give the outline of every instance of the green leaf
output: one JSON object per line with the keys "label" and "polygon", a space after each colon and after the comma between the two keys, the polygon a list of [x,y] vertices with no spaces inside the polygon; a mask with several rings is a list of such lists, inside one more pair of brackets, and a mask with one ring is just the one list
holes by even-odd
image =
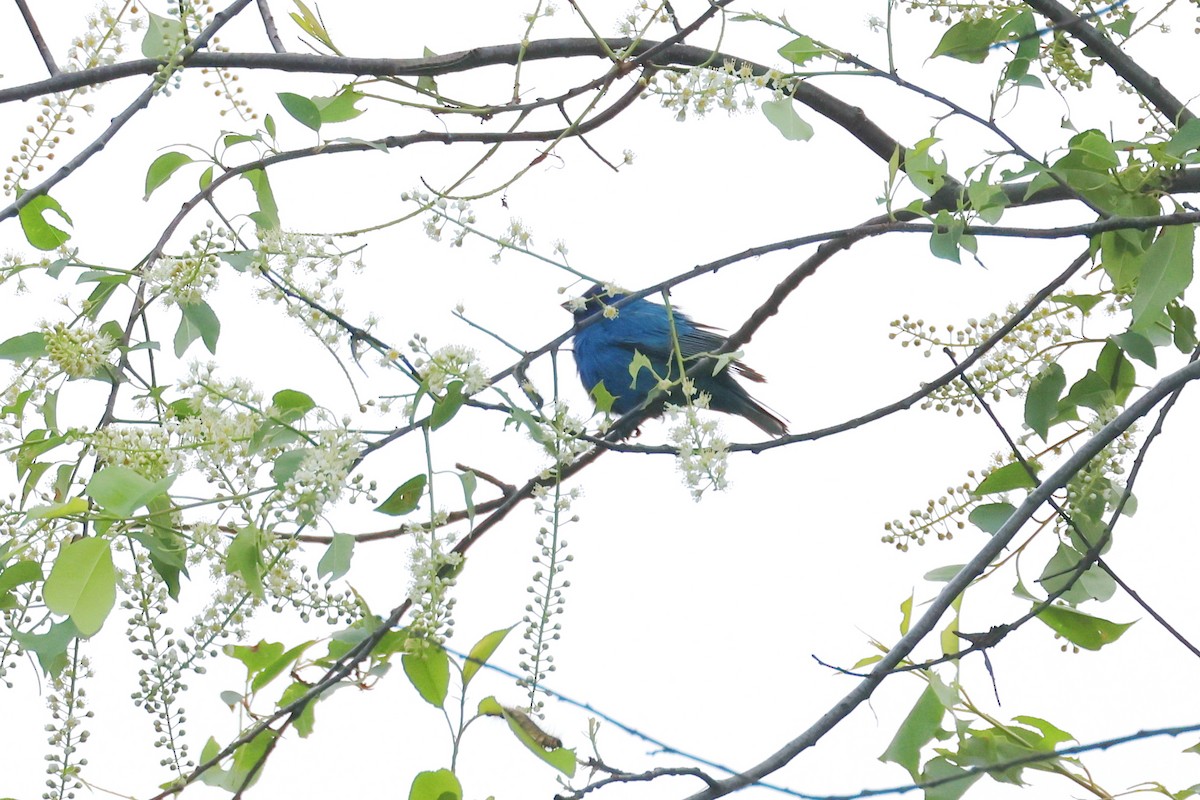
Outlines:
{"label": "green leaf", "polygon": [[287,389],[276,392],[272,399],[272,416],[281,421],[290,424],[300,419],[316,407],[314,400],[306,393],[294,390]]}
{"label": "green leaf", "polygon": [[1152,368],[1156,368],[1156,355],[1154,345],[1143,335],[1130,331],[1110,337],[1110,340],[1130,356],[1143,362]]}
{"label": "green leaf", "polygon": [[442,648],[434,646],[423,647],[419,652],[405,653],[402,657],[402,664],[405,674],[424,700],[437,708],[442,708],[448,692],[450,675],[449,658]]}
{"label": "green leaf", "polygon": [[629,366],[629,372],[631,379],[630,387],[636,386],[638,376],[643,369],[647,369],[654,375],[654,371],[652,363],[646,355],[637,350],[635,350]]}
{"label": "green leaf", "polygon": [[334,533],[330,545],[318,563],[318,576],[324,578],[327,574],[330,580],[337,580],[346,574],[349,570],[356,540],[352,534]]}
{"label": "green leaf", "polygon": [[[435,96],[439,96],[439,91],[434,76],[430,75],[421,75],[417,81],[417,90],[427,92]],[[423,58],[431,58],[438,55],[428,47],[423,47]]]}
{"label": "green leaf", "polygon": [[33,247],[45,251],[54,250],[71,238],[70,234],[48,222],[43,214],[51,210],[69,224],[73,224],[71,218],[62,208],[58,202],[48,195],[42,194],[34,198],[20,209],[18,213],[21,226],[27,240]]}
{"label": "green leaf", "polygon": [[1103,347],[1097,361],[1095,370],[1113,392],[1114,396],[1114,402],[1118,405],[1124,405],[1135,385],[1136,377],[1136,370],[1132,363],[1125,357],[1120,348],[1111,342],[1107,342]]}
{"label": "green leaf", "polygon": [[942,582],[947,582],[952,579],[960,572],[964,565],[960,564],[954,564],[937,568],[928,572],[923,576],[926,581],[941,583]]}
{"label": "green leaf", "polygon": [[[200,775],[200,782],[212,786],[231,792],[238,792],[249,786],[253,786],[262,773],[260,768],[252,776],[251,771],[256,770],[277,735],[268,727],[254,737],[251,741],[237,748],[234,752],[228,770],[218,766],[212,767]],[[221,749],[217,742],[210,737],[201,752],[201,759],[204,761],[213,760]]]}
{"label": "green leaf", "polygon": [[1000,20],[986,19],[965,19],[952,26],[943,36],[930,57],[946,56],[973,63],[983,63],[991,52],[991,46],[996,40],[1001,28]]}
{"label": "green leaf", "polygon": [[[933,196],[945,183],[947,172],[947,160],[944,155],[940,162],[931,154],[930,149],[941,140],[935,137],[927,137],[906,150],[904,157],[904,171],[914,187],[927,196]],[[922,203],[918,200],[913,203],[919,210]]]}
{"label": "green leaf", "polygon": [[919,779],[923,783],[946,781],[935,786],[924,789],[924,800],[959,800],[971,786],[985,774],[981,772],[968,775],[967,770],[949,762],[945,756],[936,756],[927,763]]}
{"label": "green leaf", "polygon": [[254,676],[250,686],[252,692],[257,692],[267,685],[298,660],[305,650],[313,644],[312,640],[297,645],[281,655],[271,662],[260,669]]}
{"label": "green leaf", "polygon": [[347,121],[359,116],[365,112],[355,107],[356,103],[366,96],[346,86],[342,91],[335,95],[330,97],[315,96],[309,99],[319,111],[321,123],[329,124]]}
{"label": "green leaf", "polygon": [[467,399],[462,391],[463,381],[455,380],[448,385],[443,396],[439,398],[434,397],[434,407],[430,417],[430,430],[436,430],[448,423],[456,415]]}
{"label": "green leaf", "polygon": [[293,19],[302,30],[312,36],[331,50],[336,50],[330,35],[323,26],[318,16],[314,14],[302,0],[294,0],[294,3],[301,13],[290,12],[289,16]]}
{"label": "green leaf", "polygon": [[454,773],[446,769],[441,769],[436,771],[426,771],[418,773],[414,778],[410,789],[409,800],[461,800],[463,793],[461,785]]}
{"label": "green leaf", "polygon": [[900,633],[902,636],[907,634],[911,621],[912,606],[914,597],[912,594],[904,600],[900,603],[901,621],[899,627]]}
{"label": "green leaf", "polygon": [[1167,313],[1173,324],[1173,340],[1176,347],[1180,352],[1190,353],[1197,347],[1196,326],[1196,316],[1191,308],[1180,303],[1172,303],[1167,306]]}
{"label": "green leaf", "polygon": [[964,224],[961,220],[952,218],[944,209],[938,215],[935,228],[931,235],[929,247],[932,254],[936,257],[956,263],[961,263],[959,246],[963,235]]}
{"label": "green leaf", "polygon": [[89,481],[84,492],[104,509],[118,517],[128,517],[155,498],[165,493],[174,481],[174,475],[156,482],[152,482],[133,470],[123,466],[108,466],[95,473]]}
{"label": "green leaf", "polygon": [[1095,651],[1106,645],[1116,641],[1133,623],[1116,623],[1062,606],[1047,607],[1038,614],[1038,618],[1056,632],[1074,644],[1085,649]]}
{"label": "green leaf", "polygon": [[814,132],[813,128],[796,113],[793,101],[789,98],[761,102],[762,112],[767,119],[786,139],[796,141],[806,141],[812,138]]}
{"label": "green leaf", "polygon": [[[1030,475],[1025,466],[1018,462],[1013,462],[990,472],[972,493],[978,496],[1005,492],[1018,489],[1031,489],[1037,486],[1036,478]],[[1029,466],[1034,470],[1035,474],[1040,470],[1040,465],[1035,461],[1028,461]]]}
{"label": "green leaf", "polygon": [[920,750],[941,731],[941,722],[945,713],[945,708],[932,687],[926,687],[914,706],[898,729],[887,749],[880,757],[881,761],[895,763],[905,768],[916,781],[920,775]]}
{"label": "green leaf", "polygon": [[1078,580],[1074,580],[1074,572],[1084,557],[1082,553],[1060,542],[1055,553],[1046,564],[1038,580],[1047,593],[1054,593],[1065,590],[1061,597],[1065,602],[1082,602],[1088,598]]}
{"label": "green leaf", "polygon": [[462,675],[462,683],[464,690],[478,670],[483,666],[503,641],[507,634],[513,630],[514,626],[494,631],[481,638],[469,651],[467,661],[463,664]]}
{"label": "green leaf", "polygon": [[998,533],[1004,524],[1015,512],[1015,507],[1008,503],[991,503],[977,506],[968,516],[968,521],[975,525],[983,531],[992,535]]}
{"label": "green leaf", "polygon": [[255,526],[248,526],[240,530],[229,544],[225,554],[225,575],[240,575],[252,593],[261,600],[265,595],[262,579],[263,564],[261,534]]}
{"label": "green leaf", "polygon": [[465,506],[468,514],[468,520],[473,525],[475,514],[475,509],[474,494],[477,488],[477,480],[476,476],[473,472],[468,470],[459,474],[459,478],[463,489]]}
{"label": "green leaf", "polygon": [[[178,600],[180,589],[180,575],[188,575],[186,567],[187,543],[179,532],[164,525],[156,525],[146,530],[130,534],[132,538],[142,544],[147,549],[152,566],[167,586],[168,594],[174,599]],[[150,507],[152,512],[158,512],[166,519],[171,510],[171,503],[163,496],[153,501]]]}
{"label": "green leaf", "polygon": [[1144,333],[1147,321],[1155,317],[1190,284],[1193,274],[1193,250],[1195,229],[1191,224],[1165,228],[1147,252],[1131,305],[1133,321],[1130,329]]}
{"label": "green leaf", "polygon": [[1085,317],[1094,307],[1102,302],[1106,299],[1106,295],[1090,294],[1060,294],[1051,296],[1051,300],[1078,308]]}
{"label": "green leaf", "polygon": [[88,537],[64,544],[43,587],[43,595],[47,608],[52,612],[70,617],[81,636],[90,637],[101,629],[115,602],[117,577],[108,540],[97,537]]}
{"label": "green leaf", "polygon": [[43,576],[41,565],[35,561],[22,560],[7,566],[0,573],[0,594],[6,593],[16,586],[41,580]]}
{"label": "green leaf", "polygon": [[174,339],[175,355],[181,358],[188,348],[197,338],[201,338],[210,353],[215,354],[220,331],[220,322],[214,311],[204,300],[180,306],[182,317]]}
{"label": "green leaf", "polygon": [[211,185],[214,174],[214,166],[210,165],[202,172],[197,184],[201,190],[206,190]]}
{"label": "green leaf", "polygon": [[967,184],[967,194],[971,207],[979,216],[982,220],[990,224],[996,224],[1001,218],[1005,208],[1008,204],[1008,196],[1000,185],[990,183],[986,180],[977,180]]}
{"label": "green leaf", "polygon": [[1045,720],[1036,717],[1024,715],[1013,716],[1014,721],[1036,729],[1041,733],[1041,737],[1029,745],[1032,749],[1044,752],[1054,752],[1058,745],[1070,741],[1076,741],[1074,736],[1062,730]]}
{"label": "green leaf", "polygon": [[68,664],[66,651],[71,642],[78,636],[79,632],[71,620],[68,619],[62,622],[52,624],[46,634],[35,634],[18,631],[14,632],[13,639],[26,650],[35,654],[44,672],[50,676],[58,676]]}
{"label": "green leaf", "polygon": [[830,53],[829,49],[817,44],[809,36],[801,36],[784,45],[778,51],[779,55],[797,66],[802,66],[809,61]]}
{"label": "green leaf", "polygon": [[146,34],[143,38],[141,45],[142,54],[147,58],[162,61],[180,49],[184,42],[184,26],[178,19],[160,16],[149,12],[149,19]]}
{"label": "green leaf", "polygon": [[168,152],[161,155],[153,161],[147,171],[145,182],[144,200],[148,200],[154,191],[168,180],[177,170],[193,161],[191,157],[185,154],[177,152]]}
{"label": "green leaf", "polygon": [[502,708],[503,715],[510,729],[522,744],[537,757],[569,777],[574,775],[577,763],[574,750],[563,748],[556,738],[551,742],[549,737],[519,709]]}
{"label": "green leaf", "polygon": [[611,412],[612,406],[617,398],[606,389],[603,379],[592,388],[590,393],[599,412],[607,414]]}
{"label": "green leaf", "polygon": [[510,411],[511,418],[517,424],[525,427],[529,435],[535,442],[544,446],[552,439],[548,437],[539,420],[526,410],[513,406]]}
{"label": "green leaf", "polygon": [[[1026,764],[1013,765],[1006,768],[999,768],[998,765],[1028,756],[1033,753],[1014,732],[997,727],[980,730],[972,729],[964,738],[955,759],[963,767],[989,767],[988,773],[994,780],[1004,783],[1022,785],[1021,776]],[[1052,759],[1042,764],[1055,763]]]}
{"label": "green leaf", "polygon": [[293,449],[280,454],[273,463],[271,475],[277,486],[282,486],[294,476],[306,458],[315,451],[311,448],[306,447]]}
{"label": "green leaf", "polygon": [[1102,132],[1096,129],[1089,129],[1078,134],[1070,140],[1070,151],[1078,157],[1079,163],[1086,167],[1099,171],[1106,170],[1120,166],[1120,161],[1113,144]]}
{"label": "green leaf", "polygon": [[[292,718],[294,728],[301,738],[307,738],[313,731],[315,723],[315,707],[317,702],[323,695],[319,695],[310,700],[301,712]],[[282,708],[290,705],[308,692],[312,688],[306,683],[294,682],[285,689],[277,703],[277,708]]]}
{"label": "green leaf", "polygon": [[1187,153],[1200,148],[1200,119],[1193,118],[1184,123],[1172,136],[1164,148],[1165,153],[1177,159],[1182,159]]}
{"label": "green leaf", "polygon": [[1066,384],[1065,372],[1057,363],[1051,363],[1032,382],[1027,394],[1024,412],[1025,423],[1045,441],[1052,420],[1057,416],[1059,399]]}
{"label": "green leaf", "polygon": [[131,275],[114,275],[101,280],[93,291],[85,301],[83,307],[86,314],[91,320],[96,320],[108,301],[119,287],[127,284]]}
{"label": "green leaf", "polygon": [[277,94],[279,101],[289,115],[305,126],[315,131],[319,131],[322,121],[320,109],[311,99],[294,93],[284,92]]}
{"label": "green leaf", "polygon": [[1132,292],[1142,269],[1150,241],[1146,233],[1122,230],[1105,232],[1100,235],[1100,252],[1102,266],[1113,282],[1113,288],[1119,292]]}
{"label": "green leaf", "polygon": [[243,173],[242,177],[252,184],[260,210],[249,215],[260,228],[274,230],[280,228],[280,221],[277,204],[266,172],[260,168]]}
{"label": "green leaf", "polygon": [[1112,342],[1108,342],[1101,351],[1094,370],[1088,370],[1084,377],[1075,383],[1060,403],[1060,414],[1079,405],[1101,412],[1115,405],[1123,405],[1135,385],[1136,371],[1133,365],[1124,355],[1119,347]]}
{"label": "green leaf", "polygon": [[408,514],[416,509],[423,495],[427,480],[427,476],[423,472],[411,478],[391,493],[385,501],[375,508],[375,511],[392,516],[399,516]]}
{"label": "green leaf", "polygon": [[44,334],[38,331],[34,331],[12,337],[0,343],[0,359],[17,361],[40,358],[46,354]]}
{"label": "green leaf", "polygon": [[222,647],[222,653],[242,663],[247,668],[247,680],[278,659],[284,653],[284,644],[277,642],[268,642],[262,639],[255,645],[226,645]]}

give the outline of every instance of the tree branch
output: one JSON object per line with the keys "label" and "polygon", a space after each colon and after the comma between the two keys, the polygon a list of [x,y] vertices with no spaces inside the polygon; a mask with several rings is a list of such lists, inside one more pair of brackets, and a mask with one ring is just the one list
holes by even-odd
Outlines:
{"label": "tree branch", "polygon": [[16,0],[17,6],[33,39],[45,66],[52,77],[59,75],[60,71],[46,43],[34,18],[26,0]]}
{"label": "tree branch", "polygon": [[1046,17],[1058,28],[1065,30],[1078,39],[1113,69],[1116,74],[1125,80],[1148,100],[1176,126],[1180,126],[1195,117],[1184,104],[1165,88],[1159,79],[1146,71],[1105,35],[1064,6],[1054,0],[1026,0],[1026,4]]}
{"label": "tree branch", "polygon": [[921,640],[933,631],[939,620],[955,599],[1003,551],[1018,531],[1046,500],[1114,439],[1173,392],[1187,383],[1200,377],[1200,362],[1193,362],[1158,382],[1139,399],[1085,443],[1037,488],[1030,493],[1021,505],[995,534],[942,590],[924,613],[876,665],[869,675],[804,732],[770,756],[739,775],[721,781],[718,788],[705,790],[692,796],[688,800],[712,800],[747,786],[785,766],[800,753],[817,743],[822,737],[871,696],[878,686]]}

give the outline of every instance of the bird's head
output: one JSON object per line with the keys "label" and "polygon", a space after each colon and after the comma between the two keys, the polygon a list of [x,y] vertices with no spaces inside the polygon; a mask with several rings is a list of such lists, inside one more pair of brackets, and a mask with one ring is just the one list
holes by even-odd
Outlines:
{"label": "bird's head", "polygon": [[587,290],[580,296],[562,303],[562,307],[572,313],[577,324],[624,298],[624,294],[611,285],[595,284]]}

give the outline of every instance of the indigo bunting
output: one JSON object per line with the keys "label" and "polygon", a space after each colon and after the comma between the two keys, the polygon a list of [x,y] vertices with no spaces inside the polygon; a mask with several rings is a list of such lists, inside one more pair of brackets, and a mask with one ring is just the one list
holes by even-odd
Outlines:
{"label": "indigo bunting", "polygon": [[[629,372],[637,351],[648,358],[653,370],[658,376],[679,379],[678,361],[673,349],[670,318],[666,307],[643,299],[635,299],[617,309],[575,334],[574,357],[583,386],[590,394],[600,383],[614,398],[611,409],[623,415],[641,404],[658,382],[649,369],[642,368],[634,379]],[[736,359],[716,375],[706,372],[694,378],[697,390],[710,396],[709,409],[742,416],[773,437],[788,433],[785,422],[751,397],[735,379],[734,372],[754,382],[765,382],[765,377]],[[725,340],[712,327],[696,322],[673,308],[671,313],[686,371],[701,356],[715,351]],[[579,300],[564,304],[573,314],[577,325],[624,298],[624,294],[608,292],[599,283],[586,291]],[[680,387],[676,385],[665,397],[665,401],[681,404],[685,402]]]}

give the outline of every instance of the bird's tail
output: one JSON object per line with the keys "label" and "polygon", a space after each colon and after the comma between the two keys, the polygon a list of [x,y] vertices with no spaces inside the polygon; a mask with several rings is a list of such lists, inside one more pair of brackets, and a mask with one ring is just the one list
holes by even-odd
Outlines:
{"label": "bird's tail", "polygon": [[787,434],[788,430],[785,420],[769,409],[748,396],[742,399],[742,407],[736,412],[773,437],[779,437]]}
{"label": "bird's tail", "polygon": [[700,387],[704,389],[711,389],[709,408],[720,412],[742,416],[773,437],[786,435],[788,430],[785,420],[770,409],[752,398],[741,385],[729,381],[732,386],[712,387]]}

